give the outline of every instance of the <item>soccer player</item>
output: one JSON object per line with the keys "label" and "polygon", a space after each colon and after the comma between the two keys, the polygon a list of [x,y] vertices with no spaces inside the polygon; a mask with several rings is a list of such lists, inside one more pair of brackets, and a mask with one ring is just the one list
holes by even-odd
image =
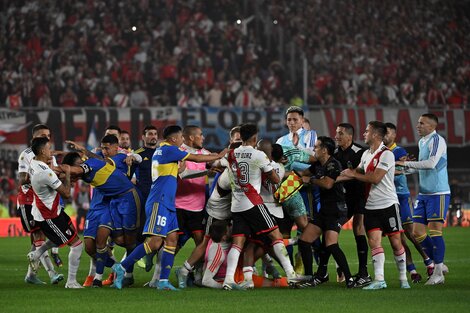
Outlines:
{"label": "soccer player", "polygon": [[37,261],[44,251],[53,246],[60,247],[70,245],[69,260],[68,277],[65,288],[84,288],[76,281],[76,276],[80,262],[80,258],[83,248],[82,242],[79,238],[70,218],[65,212],[60,204],[60,196],[65,199],[70,198],[70,173],[69,168],[64,168],[65,174],[64,183],[60,180],[52,169],[48,165],[51,161],[52,155],[48,138],[42,137],[33,139],[31,149],[35,155],[30,165],[29,172],[31,179],[31,186],[34,192],[34,200],[32,210],[32,214],[35,220],[43,232],[49,240],[40,248],[29,253],[27,257],[33,269],[38,265]]}
{"label": "soccer player", "polygon": [[298,277],[290,263],[282,237],[275,220],[269,213],[259,193],[261,187],[262,175],[275,184],[280,182],[280,178],[273,169],[268,158],[264,152],[255,149],[258,138],[258,127],[253,124],[243,124],[240,129],[242,145],[235,149],[229,151],[228,158],[232,191],[232,201],[231,208],[233,220],[233,229],[232,233],[233,243],[227,258],[227,270],[224,282],[224,290],[240,289],[240,286],[235,283],[234,276],[239,257],[247,237],[251,235],[265,235],[270,239],[275,254],[285,271],[289,282],[293,284],[303,280],[303,278]]}
{"label": "soccer player", "polygon": [[387,288],[384,273],[384,267],[385,259],[384,250],[381,243],[382,239],[382,235],[388,236],[391,245],[395,256],[395,260],[399,273],[400,287],[406,289],[410,288],[407,278],[406,271],[406,255],[401,240],[402,225],[399,215],[399,204],[394,183],[395,161],[394,155],[383,143],[383,139],[387,131],[384,123],[377,121],[371,121],[368,125],[364,133],[364,141],[370,148],[363,153],[359,166],[355,169],[347,168],[340,174],[346,177],[356,179],[366,183],[366,191],[367,201],[365,206],[364,225],[366,230],[371,251],[374,268],[374,281],[367,286],[363,287],[364,290],[374,290]]}
{"label": "soccer player", "polygon": [[121,132],[119,138],[119,147],[123,149],[128,151],[132,151],[131,144],[130,136],[129,132],[125,130],[121,130]]}
{"label": "soccer player", "polygon": [[[27,233],[30,233],[32,243],[31,247],[31,251],[33,251],[41,246],[46,238],[36,223],[31,213],[34,197],[30,182],[28,171],[32,160],[35,156],[31,148],[26,148],[20,155],[18,161],[18,176],[19,180],[18,199],[18,211],[17,215],[20,217],[23,228]],[[47,252],[40,256],[41,262],[48,273],[52,284],[56,284],[63,279],[63,275],[56,272]],[[43,124],[36,124],[32,130],[32,135],[33,139],[43,137],[50,140],[51,136],[49,127]],[[28,271],[25,277],[25,282],[33,284],[45,284],[37,277],[37,273],[28,266]],[[52,256],[57,266],[62,266],[62,262],[58,253],[58,248],[52,248]],[[54,155],[52,157],[52,164],[57,165]]]}
{"label": "soccer player", "polygon": [[[372,280],[368,273],[367,265],[368,255],[368,248],[364,225],[364,214],[366,198],[365,193],[365,187],[363,182],[356,180],[344,181],[346,203],[348,210],[348,220],[353,217],[353,231],[355,238],[356,248],[359,264],[358,272],[356,276],[356,287],[369,285]],[[356,168],[359,164],[365,149],[361,146],[353,141],[354,135],[354,127],[348,123],[341,123],[337,125],[335,139],[337,146],[334,156],[341,164],[343,169],[350,168]],[[321,255],[327,260],[329,255]],[[340,176],[337,181],[341,181],[342,177]]]}
{"label": "soccer player", "polygon": [[[344,273],[346,281],[347,288],[351,288],[355,286],[355,282],[351,275],[346,257],[338,244],[338,238],[341,227],[347,219],[347,211],[342,183],[335,183],[336,179],[341,174],[341,165],[333,156],[335,148],[335,142],[330,137],[320,136],[317,140],[315,146],[315,158],[318,160],[310,166],[310,168],[302,172],[302,178],[305,183],[313,183],[320,187],[320,210],[313,215],[313,221],[310,222],[303,231],[298,241],[299,250],[301,254],[305,272],[306,275],[313,275],[312,264],[313,262],[311,250],[311,244],[323,234],[323,238],[326,250],[332,254],[338,265],[340,270]],[[321,278],[313,277],[310,281],[304,285],[313,287],[324,282]]]}
{"label": "soccer player", "polygon": [[[413,244],[422,257],[426,266],[430,266],[432,264],[432,260],[426,255],[420,245],[414,237],[413,233],[412,202],[409,189],[408,188],[406,177],[402,167],[397,166],[395,170],[395,177],[394,181],[400,206],[400,216],[404,232],[402,235],[402,243],[405,249],[407,264],[407,271],[410,272],[411,279],[413,283],[417,283],[421,281],[422,277],[416,270],[416,268],[413,262],[411,251],[406,242],[407,237]],[[396,126],[392,123],[385,123],[387,129],[387,133],[383,141],[386,146],[392,151],[395,157],[395,161],[399,161],[403,157],[407,155],[407,153],[405,149],[397,145],[395,141],[397,135],[396,130]]]}
{"label": "soccer player", "polygon": [[[413,218],[414,226],[413,230],[415,237],[420,244],[427,255],[433,260],[435,265],[434,271],[426,283],[428,285],[443,284],[445,280],[444,273],[446,269],[444,264],[445,244],[442,234],[443,226],[446,216],[450,200],[450,189],[448,181],[447,164],[447,146],[443,137],[436,133],[436,128],[438,124],[438,119],[436,115],[429,113],[421,115],[418,121],[417,128],[418,135],[422,137],[419,142],[419,161],[409,161],[405,156],[397,163],[411,169],[417,169],[419,172],[419,193],[414,211]],[[429,231],[429,235],[426,233],[426,227]]]}
{"label": "soccer player", "polygon": [[177,184],[176,178],[178,174],[178,162],[185,160],[200,162],[207,162],[214,161],[221,158],[225,155],[226,150],[216,155],[198,155],[189,153],[178,149],[183,143],[182,128],[176,125],[172,125],[165,128],[163,134],[164,140],[156,150],[152,160],[152,177],[154,182],[148,199],[146,203],[146,211],[147,219],[144,229],[143,234],[148,236],[144,243],[139,246],[119,264],[116,264],[112,267],[116,274],[115,287],[121,289],[125,271],[131,267],[135,262],[146,255],[157,251],[163,246],[161,265],[162,270],[160,275],[160,279],[157,285],[157,289],[172,290],[177,290],[168,280],[173,263],[178,239],[178,228],[175,205],[175,199]]}

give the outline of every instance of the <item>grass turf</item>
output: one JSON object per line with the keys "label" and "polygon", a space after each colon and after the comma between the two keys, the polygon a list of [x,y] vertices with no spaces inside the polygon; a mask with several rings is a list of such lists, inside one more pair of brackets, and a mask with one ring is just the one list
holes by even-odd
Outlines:
{"label": "grass turf", "polygon": [[[64,289],[64,281],[57,285],[36,286],[23,283],[27,265],[26,256],[29,243],[29,238],[0,238],[0,312],[146,312],[245,312],[371,312],[466,312],[470,306],[470,246],[469,242],[470,228],[449,228],[444,230],[446,245],[446,256],[445,261],[450,271],[443,286],[424,286],[424,283],[413,284],[409,290],[401,290],[398,283],[397,271],[388,242],[384,242],[386,257],[385,274],[389,289],[379,291],[349,290],[335,282],[334,261],[329,265],[330,282],[315,288],[298,290],[265,288],[249,291],[231,292],[194,287],[179,292],[159,291],[142,286],[152,275],[137,267],[135,271],[135,285],[122,291],[105,287],[101,289],[89,288],[78,290]],[[357,260],[353,235],[351,231],[342,231],[339,243],[348,257],[353,274],[357,269]],[[89,257],[83,252],[78,278],[81,283],[86,277],[89,265]],[[194,245],[188,244],[176,257],[175,266],[180,266]],[[67,276],[67,262],[68,248],[62,248],[60,252],[65,265],[59,271]],[[416,252],[412,252],[419,272],[425,277],[425,267]],[[44,281],[48,275],[41,268],[38,274]],[[122,249],[118,249],[117,255],[122,255]],[[175,283],[174,272],[170,278]],[[373,272],[371,263],[368,271]]]}

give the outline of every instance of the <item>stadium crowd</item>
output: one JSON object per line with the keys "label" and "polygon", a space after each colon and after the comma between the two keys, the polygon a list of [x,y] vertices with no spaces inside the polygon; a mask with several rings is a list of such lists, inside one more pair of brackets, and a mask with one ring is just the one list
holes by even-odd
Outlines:
{"label": "stadium crowd", "polygon": [[288,104],[303,105],[302,66],[291,58],[304,55],[308,61],[307,105],[385,106],[399,106],[461,108],[468,105],[470,69],[469,47],[470,21],[466,14],[470,9],[468,1],[369,1],[365,0],[311,1],[165,0],[51,1],[0,1],[0,106],[9,108],[36,107],[114,106],[121,107],[166,106],[202,106],[276,107]]}

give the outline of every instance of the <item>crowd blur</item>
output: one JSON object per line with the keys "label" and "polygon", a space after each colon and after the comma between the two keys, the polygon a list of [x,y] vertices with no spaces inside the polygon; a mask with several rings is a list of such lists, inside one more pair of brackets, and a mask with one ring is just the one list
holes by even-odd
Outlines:
{"label": "crowd blur", "polygon": [[[470,71],[470,34],[470,1],[428,0],[405,1],[330,0],[199,0],[59,0],[13,1],[1,0],[0,8],[0,106],[11,108],[30,107],[70,107],[81,106],[122,107],[168,106],[195,107],[206,105],[257,108],[285,105],[402,106],[460,108],[468,106]],[[304,70],[308,75],[304,84]],[[304,89],[307,100],[304,104]]]}

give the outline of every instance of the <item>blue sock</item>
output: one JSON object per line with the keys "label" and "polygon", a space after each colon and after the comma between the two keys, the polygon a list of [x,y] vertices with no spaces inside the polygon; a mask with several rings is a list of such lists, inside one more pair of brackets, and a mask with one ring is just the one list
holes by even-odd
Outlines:
{"label": "blue sock", "polygon": [[109,268],[110,268],[116,263],[115,260],[108,255],[108,258],[107,258],[105,266]]}
{"label": "blue sock", "polygon": [[431,266],[429,265],[433,264],[433,260],[430,258],[428,258],[424,260],[425,267],[426,266]]}
{"label": "blue sock", "polygon": [[442,236],[435,236],[431,237],[433,244],[434,247],[433,252],[433,259],[435,264],[438,264],[443,263],[445,251],[445,244]]}
{"label": "blue sock", "polygon": [[430,259],[434,260],[433,249],[434,251],[433,245],[434,247],[433,241],[430,236],[426,236],[426,238],[420,243],[424,251],[428,256]]}
{"label": "blue sock", "polygon": [[[134,263],[132,263],[126,270],[127,273],[133,273],[134,267]],[[127,250],[126,251],[127,255],[131,255],[135,248],[135,246],[134,246],[130,248],[125,249]]]}
{"label": "blue sock", "polygon": [[96,266],[96,273],[101,275],[104,273],[104,269],[106,262],[107,264],[108,256],[107,247],[103,249],[97,249],[95,258],[97,259],[95,260]]}
{"label": "blue sock", "polygon": [[416,268],[414,264],[415,263],[412,263],[406,266],[406,270],[409,272],[417,270],[416,269]]}
{"label": "blue sock", "polygon": [[122,267],[128,272],[129,269],[133,269],[133,265],[139,260],[147,254],[151,252],[151,251],[147,244],[144,242],[135,248],[130,255],[126,255],[128,256],[121,262]]}
{"label": "blue sock", "polygon": [[161,269],[160,280],[168,280],[168,279],[170,275],[171,269],[173,265],[175,256],[176,247],[166,246],[166,244],[163,248],[163,251],[161,261]]}

